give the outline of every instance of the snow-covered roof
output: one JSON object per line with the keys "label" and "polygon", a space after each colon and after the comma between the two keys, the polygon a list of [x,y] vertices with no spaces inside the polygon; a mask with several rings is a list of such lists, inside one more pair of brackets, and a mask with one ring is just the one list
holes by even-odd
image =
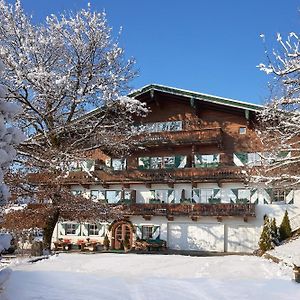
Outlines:
{"label": "snow-covered roof", "polygon": [[132,97],[136,97],[150,91],[156,91],[173,95],[185,97],[192,98],[196,100],[202,101],[234,107],[252,111],[259,111],[264,107],[261,105],[255,104],[222,97],[191,91],[172,87],[162,85],[154,84],[149,84],[139,89],[134,91],[127,96]]}

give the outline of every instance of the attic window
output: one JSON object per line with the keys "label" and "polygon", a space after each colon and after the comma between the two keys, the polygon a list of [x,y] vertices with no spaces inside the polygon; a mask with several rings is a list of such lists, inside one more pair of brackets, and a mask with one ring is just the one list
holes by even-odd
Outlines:
{"label": "attic window", "polygon": [[239,127],[239,134],[246,134],[246,127]]}

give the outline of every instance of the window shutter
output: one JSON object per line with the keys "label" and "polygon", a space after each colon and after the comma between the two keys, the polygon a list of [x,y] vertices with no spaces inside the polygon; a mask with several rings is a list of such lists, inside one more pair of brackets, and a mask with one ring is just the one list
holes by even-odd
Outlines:
{"label": "window shutter", "polygon": [[231,189],[229,190],[229,194],[230,202],[232,203],[236,203],[237,201],[238,189]]}
{"label": "window shutter", "polygon": [[272,201],[272,197],[273,193],[271,188],[267,189],[261,189],[261,193],[263,201],[263,204],[270,204]]}
{"label": "window shutter", "polygon": [[152,239],[159,239],[160,235],[160,226],[153,226],[152,233]]}
{"label": "window shutter", "polygon": [[170,203],[174,203],[175,198],[175,194],[174,190],[168,190],[168,197],[167,202]]}
{"label": "window shutter", "polygon": [[88,171],[94,171],[94,166],[95,164],[94,160],[89,160],[85,161],[85,166]]}
{"label": "window shutter", "polygon": [[238,166],[245,166],[248,162],[248,154],[246,153],[234,153],[233,156],[233,160],[235,165]]}
{"label": "window shutter", "polygon": [[89,234],[89,224],[84,223],[86,224],[81,224],[82,236],[88,236]]}
{"label": "window shutter", "polygon": [[256,189],[251,189],[250,200],[251,203],[258,204],[258,190]]}
{"label": "window shutter", "polygon": [[221,189],[213,189],[213,198],[215,203],[221,203]]}
{"label": "window shutter", "polygon": [[132,190],[131,193],[131,204],[137,203],[136,202],[136,190]]}
{"label": "window shutter", "polygon": [[138,168],[141,169],[149,169],[150,167],[150,157],[139,157],[138,160]]}
{"label": "window shutter", "polygon": [[199,189],[193,189],[192,192],[192,198],[196,203],[200,202],[200,193]]}
{"label": "window shutter", "polygon": [[66,235],[67,234],[66,231],[67,230],[66,223],[58,223],[59,229],[60,236],[61,235]]}
{"label": "window shutter", "polygon": [[75,234],[78,236],[82,235],[81,234],[81,224],[76,224],[75,228],[76,228]]}
{"label": "window shutter", "polygon": [[291,156],[291,152],[289,151],[280,151],[278,154],[278,158],[284,159],[292,157]]}
{"label": "window shutter", "polygon": [[105,164],[107,167],[111,167],[111,159],[110,158],[105,160]]}
{"label": "window shutter", "polygon": [[186,156],[175,156],[175,167],[178,168],[184,168],[186,166],[187,158]]}
{"label": "window shutter", "polygon": [[105,225],[101,224],[102,223],[97,223],[98,230],[98,234],[100,237],[104,237],[105,235]]}
{"label": "window shutter", "polygon": [[286,199],[285,199],[287,204],[294,204],[294,190],[290,189],[292,190],[286,190]]}
{"label": "window shutter", "polygon": [[142,226],[136,226],[136,236],[138,239],[142,239]]}

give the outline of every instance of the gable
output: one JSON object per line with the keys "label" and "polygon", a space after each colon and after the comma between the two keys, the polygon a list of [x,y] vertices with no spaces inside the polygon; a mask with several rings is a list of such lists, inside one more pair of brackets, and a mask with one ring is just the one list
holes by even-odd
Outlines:
{"label": "gable", "polygon": [[167,95],[171,95],[173,97],[177,97],[189,99],[192,102],[204,102],[218,105],[224,107],[228,107],[256,112],[262,110],[263,106],[251,103],[245,102],[240,101],[228,98],[221,97],[200,93],[166,86],[160,85],[152,84],[141,88],[129,94],[128,96],[136,98],[140,100],[146,97],[149,99],[153,98],[157,92]]}

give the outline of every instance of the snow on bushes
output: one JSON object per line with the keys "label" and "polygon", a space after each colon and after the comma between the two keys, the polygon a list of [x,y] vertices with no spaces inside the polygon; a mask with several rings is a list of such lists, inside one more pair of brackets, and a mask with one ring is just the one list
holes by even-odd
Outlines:
{"label": "snow on bushes", "polygon": [[11,234],[7,233],[1,233],[0,236],[0,253],[4,251],[4,250],[8,250],[10,248],[11,244],[12,237]]}
{"label": "snow on bushes", "polygon": [[[16,151],[13,147],[23,141],[24,137],[20,130],[16,128],[7,125],[10,121],[16,114],[20,113],[20,108],[16,104],[7,102],[4,98],[6,93],[6,91],[4,87],[0,85],[0,205],[5,203],[9,195],[8,189],[4,183],[4,174],[9,165],[16,155]],[[3,66],[0,60],[0,77],[3,70]]]}

